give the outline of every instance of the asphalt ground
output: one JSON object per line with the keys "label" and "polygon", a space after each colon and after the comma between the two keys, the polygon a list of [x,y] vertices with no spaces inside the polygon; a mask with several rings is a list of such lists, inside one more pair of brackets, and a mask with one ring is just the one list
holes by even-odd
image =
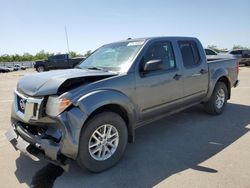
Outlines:
{"label": "asphalt ground", "polygon": [[35,162],[14,149],[6,139],[4,135],[10,125],[10,115],[11,105],[13,98],[13,92],[19,79],[24,75],[35,71],[31,70],[0,74],[0,184],[1,188],[22,187],[49,187],[54,184],[54,187],[105,187],[109,188],[116,187],[163,187],[184,187],[193,188],[198,187],[209,188],[213,187],[240,188],[245,188],[250,187],[250,136],[249,132],[250,124],[250,67],[241,67],[239,78],[241,82],[238,88],[232,88],[232,97],[228,104],[224,113],[219,116],[212,116],[205,113],[201,104],[191,108],[140,128],[136,132],[136,142],[133,144],[128,144],[125,154],[121,161],[114,168],[98,174],[91,173],[84,169],[80,169],[75,162],[72,162],[69,172],[63,172],[60,168],[50,164],[46,161]]}

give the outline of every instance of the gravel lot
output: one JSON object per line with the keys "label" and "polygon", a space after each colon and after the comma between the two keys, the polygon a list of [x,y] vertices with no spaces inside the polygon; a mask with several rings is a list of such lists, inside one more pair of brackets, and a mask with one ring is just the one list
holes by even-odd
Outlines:
{"label": "gravel lot", "polygon": [[34,71],[31,70],[0,74],[0,147],[1,151],[0,158],[0,179],[1,187],[30,187],[32,180],[37,182],[41,185],[54,175],[59,177],[55,180],[54,187],[105,187],[109,188],[114,187],[190,187],[205,187],[209,188],[213,187],[242,188],[250,187],[250,136],[249,132],[250,124],[250,67],[241,67],[239,79],[240,77],[241,82],[239,87],[232,89],[232,99],[230,100],[225,113],[219,116],[210,116],[203,111],[202,106],[196,106],[183,112],[176,114],[141,128],[136,131],[136,140],[135,144],[128,144],[125,155],[118,165],[111,169],[102,173],[97,174],[93,174],[80,169],[73,161],[69,172],[61,174],[60,169],[50,165],[45,161],[35,162],[15,151],[5,138],[4,134],[9,126],[9,121],[13,92],[16,86],[17,80],[24,75]]}

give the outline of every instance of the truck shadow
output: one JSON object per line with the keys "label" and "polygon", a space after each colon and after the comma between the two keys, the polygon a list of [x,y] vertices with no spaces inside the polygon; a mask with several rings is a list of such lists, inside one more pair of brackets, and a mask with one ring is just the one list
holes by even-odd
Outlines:
{"label": "truck shadow", "polygon": [[[152,187],[170,176],[177,173],[190,168],[208,173],[217,173],[217,170],[212,167],[204,167],[199,164],[215,155],[237,140],[250,130],[246,127],[250,122],[250,106],[229,103],[224,114],[217,116],[212,116],[205,113],[201,106],[196,106],[180,113],[168,117],[138,129],[136,132],[136,142],[133,144],[129,144],[122,160],[114,168],[98,174],[91,173],[84,169],[81,169],[73,162],[69,172],[64,174],[56,180],[54,187],[86,187]],[[25,174],[31,174],[26,172],[28,163],[24,161],[24,157],[21,157],[16,160],[17,170],[16,174],[17,178],[25,182]],[[28,184],[30,184],[30,179],[26,178]],[[54,171],[58,171],[57,166]],[[30,165],[34,164],[32,161]],[[40,175],[43,176],[40,171]]]}

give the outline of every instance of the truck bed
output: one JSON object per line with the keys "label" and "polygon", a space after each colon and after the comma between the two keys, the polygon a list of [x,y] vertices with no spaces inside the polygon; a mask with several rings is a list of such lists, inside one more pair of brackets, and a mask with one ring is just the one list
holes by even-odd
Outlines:
{"label": "truck bed", "polygon": [[[230,59],[224,59],[208,61],[208,65],[209,73],[210,75],[214,75],[216,71],[227,71],[228,78],[232,79],[230,81],[231,83],[235,83],[237,80],[238,73],[237,66],[238,59],[232,59],[228,58]],[[211,78],[210,80],[212,80]]]}

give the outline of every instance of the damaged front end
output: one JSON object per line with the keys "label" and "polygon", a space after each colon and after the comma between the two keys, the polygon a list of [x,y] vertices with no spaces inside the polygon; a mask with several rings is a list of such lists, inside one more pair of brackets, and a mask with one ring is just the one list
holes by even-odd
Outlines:
{"label": "damaged front end", "polygon": [[76,106],[74,106],[70,100],[64,97],[64,94],[77,88],[117,75],[114,73],[90,70],[71,69],[67,70],[50,71],[43,73],[27,75],[21,79],[18,83],[17,89],[14,94],[14,100],[12,108],[11,121],[11,125],[10,129],[6,134],[8,139],[16,149],[27,155],[36,161],[42,158],[48,159],[53,163],[59,165],[67,170],[68,166],[67,161],[70,159],[76,160],[78,153],[79,140],[81,129],[88,115]]}
{"label": "damaged front end", "polygon": [[[78,151],[78,141],[82,125],[83,125],[87,117],[78,107],[69,108],[64,111],[58,111],[60,113],[53,113],[58,112],[52,107],[56,104],[52,102],[52,98],[58,99],[55,97],[32,97],[22,94],[15,90],[11,119],[11,126],[9,130],[6,134],[6,136],[15,149],[20,151],[31,158],[36,161],[43,159],[46,159],[55,164],[60,166],[66,170],[68,169],[68,159],[76,159]],[[54,116],[50,116],[54,114]]]}

